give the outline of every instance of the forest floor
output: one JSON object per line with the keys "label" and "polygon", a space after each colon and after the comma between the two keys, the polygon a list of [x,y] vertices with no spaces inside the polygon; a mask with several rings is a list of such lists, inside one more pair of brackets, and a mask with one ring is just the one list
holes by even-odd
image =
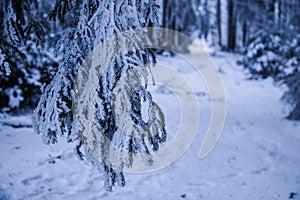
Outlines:
{"label": "forest floor", "polygon": [[[103,178],[95,168],[86,162],[80,161],[74,152],[74,144],[66,144],[63,138],[59,138],[59,144],[47,146],[43,144],[40,136],[35,134],[32,128],[28,127],[15,128],[11,124],[31,125],[31,119],[30,115],[11,117],[5,120],[7,124],[2,125],[0,132],[0,200],[13,199],[66,199],[79,199],[143,199],[147,200],[166,199],[187,199],[224,200],[228,199],[247,200],[253,200],[300,199],[300,123],[284,119],[288,111],[286,106],[280,99],[284,91],[284,87],[275,87],[270,79],[256,81],[248,80],[241,66],[237,66],[236,62],[239,56],[233,54],[221,52],[215,52],[212,58],[218,67],[225,85],[227,112],[223,132],[217,144],[211,153],[205,159],[199,159],[199,150],[205,134],[210,118],[210,99],[207,91],[188,63],[178,57],[159,57],[159,63],[171,66],[186,77],[192,82],[200,84],[195,90],[200,109],[201,121],[197,135],[189,149],[174,163],[160,170],[151,173],[133,174],[126,174],[127,183],[124,188],[115,187],[113,192],[108,192],[103,189]],[[169,134],[168,143],[173,139],[180,122],[180,108],[173,94],[160,86],[152,86],[153,95],[155,99],[163,108],[167,116],[167,130]]]}

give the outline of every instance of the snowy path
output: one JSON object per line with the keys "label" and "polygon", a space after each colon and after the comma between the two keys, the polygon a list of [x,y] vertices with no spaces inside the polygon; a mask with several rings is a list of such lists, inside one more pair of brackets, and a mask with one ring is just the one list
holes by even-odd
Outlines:
{"label": "snowy path", "polygon": [[[102,189],[101,175],[90,165],[79,161],[74,153],[72,144],[65,144],[62,138],[58,145],[50,146],[43,145],[40,136],[34,134],[32,128],[12,128],[4,125],[0,133],[0,199],[159,199],[195,199],[216,200],[223,199],[254,200],[263,199],[267,200],[284,199],[300,199],[300,123],[288,121],[284,118],[286,111],[283,103],[279,100],[282,94],[279,88],[273,87],[271,80],[257,81],[250,81],[246,80],[241,68],[235,64],[237,56],[231,54],[218,52],[213,59],[220,69],[226,90],[227,100],[227,116],[223,132],[218,143],[212,152],[203,161],[198,158],[199,149],[202,142],[209,117],[209,98],[203,85],[199,84],[197,95],[200,104],[201,118],[203,124],[200,125],[199,132],[191,146],[181,158],[170,166],[156,172],[144,174],[127,174],[127,184],[125,188],[116,188],[113,193],[107,192]],[[163,105],[168,117],[167,125],[168,132],[174,132],[178,126],[180,117],[178,117],[179,109],[175,98],[163,88],[154,88],[154,95],[158,102]],[[162,64],[174,65],[178,71],[193,80],[194,75],[185,62],[177,58],[159,58]],[[18,121],[28,121],[28,116],[14,118]],[[173,137],[171,133],[169,140]]]}

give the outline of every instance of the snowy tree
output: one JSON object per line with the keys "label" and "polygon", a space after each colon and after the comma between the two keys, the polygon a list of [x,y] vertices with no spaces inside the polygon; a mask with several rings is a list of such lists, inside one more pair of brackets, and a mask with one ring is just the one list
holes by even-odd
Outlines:
{"label": "snowy tree", "polygon": [[283,70],[285,68],[283,56],[284,56],[284,52],[287,47],[281,37],[277,34],[272,35],[268,35],[265,31],[259,31],[256,38],[250,44],[247,49],[247,53],[241,62],[251,74],[252,78],[263,78],[272,77],[276,80],[282,79],[284,75]]}
{"label": "snowy tree", "polygon": [[45,14],[45,10],[40,11],[38,1],[31,0],[21,1],[3,0],[1,3],[1,13],[0,17],[1,21],[1,26],[0,41],[0,84],[1,82],[0,95],[1,100],[0,105],[0,111],[17,111],[22,108],[23,109],[35,107],[39,98],[41,87],[49,82],[50,73],[48,73],[48,68],[55,68],[56,64],[56,60],[47,52],[51,47],[51,40],[47,40],[46,30],[51,30],[47,27],[45,27],[45,19],[41,15]]}
{"label": "snowy tree", "polygon": [[250,77],[255,79],[272,77],[276,84],[285,84],[288,89],[284,94],[283,99],[291,105],[291,111],[288,117],[289,119],[298,120],[300,119],[299,85],[300,55],[300,50],[299,46],[300,42],[300,34],[295,31],[292,37],[290,36],[290,32],[285,33],[279,32],[275,32],[271,33],[264,30],[260,30],[262,31],[258,31],[257,37],[253,40],[247,48],[247,52],[243,59],[242,58],[241,63],[250,73]]}
{"label": "snowy tree", "polygon": [[162,34],[164,34],[162,38],[167,38],[168,44],[166,41],[162,41],[164,47],[171,50],[175,52],[187,52],[190,40],[182,36],[181,34],[184,34],[190,37],[194,31],[196,31],[200,24],[199,19],[198,4],[200,3],[197,1],[191,1],[191,4],[184,1],[178,0],[163,0],[163,7],[162,20],[161,24],[162,28],[170,29],[182,33],[178,34],[172,32],[172,34],[167,30]]}
{"label": "snowy tree", "polygon": [[[105,189],[111,190],[116,183],[120,186],[125,186],[125,180],[122,170],[126,167],[132,166],[135,156],[141,156],[146,165],[153,162],[151,152],[158,150],[160,144],[166,140],[164,115],[159,107],[152,99],[151,95],[147,90],[147,77],[151,68],[155,63],[155,57],[151,49],[143,48],[147,41],[143,34],[131,34],[115,40],[107,46],[106,42],[112,37],[123,32],[149,26],[156,26],[158,22],[157,12],[158,6],[155,1],[147,0],[114,0],[100,1],[96,0],[90,1],[85,0],[79,1],[57,0],[50,16],[60,22],[64,34],[57,44],[58,55],[62,55],[58,72],[46,88],[34,113],[34,126],[37,133],[41,134],[46,144],[56,143],[58,136],[66,136],[68,142],[79,140],[78,152],[80,156],[86,158],[99,167],[105,173]],[[142,100],[149,103],[148,116],[148,122],[142,119],[141,104]],[[94,49],[100,48],[100,50],[95,53],[97,65],[90,64],[95,62],[95,56],[92,60],[86,59]]]}
{"label": "snowy tree", "polygon": [[296,120],[300,120],[300,86],[299,88],[300,82],[300,34],[297,35],[297,36],[290,41],[284,59],[286,63],[284,70],[283,70],[285,74],[284,83],[287,85],[288,89],[285,93],[283,97],[283,99],[287,101],[291,106],[291,111],[288,117],[288,119]]}

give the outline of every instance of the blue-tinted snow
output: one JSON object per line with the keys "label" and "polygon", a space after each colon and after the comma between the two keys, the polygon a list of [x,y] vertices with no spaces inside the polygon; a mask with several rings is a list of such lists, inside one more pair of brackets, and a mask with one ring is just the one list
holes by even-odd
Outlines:
{"label": "blue-tinted snow", "polygon": [[[0,133],[0,199],[124,199],[217,199],[267,199],[265,200],[288,199],[291,193],[297,193],[296,198],[300,196],[300,136],[300,123],[286,120],[285,116],[288,112],[280,99],[284,89],[275,87],[270,80],[250,81],[246,79],[242,69],[235,64],[238,57],[232,54],[216,52],[213,58],[222,73],[227,99],[227,116],[223,132],[218,143],[212,152],[203,161],[198,158],[199,149],[203,139],[209,118],[210,103],[205,86],[193,72],[192,68],[185,62],[177,57],[159,57],[159,63],[173,66],[190,80],[200,84],[194,87],[200,104],[201,122],[198,133],[193,144],[179,160],[166,168],[152,173],[142,174],[127,174],[127,184],[124,189],[116,187],[113,192],[106,192],[102,187],[102,178],[98,171],[87,163],[79,161],[74,152],[74,144],[67,144],[61,138],[59,144],[48,146],[43,144],[40,136],[34,134],[32,128],[20,128],[16,129],[8,126],[2,126]],[[169,134],[168,142],[173,139],[180,120],[180,110],[172,93],[165,88],[153,86],[150,90],[154,91],[153,97],[163,108],[167,116],[167,130]],[[12,123],[28,124],[30,116],[22,116],[12,118]]]}

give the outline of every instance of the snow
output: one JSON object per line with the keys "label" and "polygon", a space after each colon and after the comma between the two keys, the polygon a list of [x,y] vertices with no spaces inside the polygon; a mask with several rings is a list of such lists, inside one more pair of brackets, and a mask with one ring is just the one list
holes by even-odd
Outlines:
{"label": "snow", "polygon": [[[205,85],[187,62],[178,57],[158,57],[159,64],[171,66],[193,83],[192,86],[195,91],[200,110],[200,122],[198,132],[193,143],[180,159],[165,168],[150,173],[134,174],[126,174],[128,184],[123,188],[116,187],[113,192],[108,192],[103,189],[103,177],[97,170],[88,163],[79,160],[74,151],[75,144],[66,144],[63,138],[55,145],[44,145],[40,136],[33,133],[33,129],[28,126],[31,116],[22,116],[5,119],[5,122],[0,131],[0,199],[209,199],[273,199],[288,199],[291,193],[298,193],[295,198],[300,198],[300,158],[299,154],[300,146],[300,122],[289,121],[284,118],[287,114],[284,105],[280,100],[283,90],[273,85],[270,79],[255,81],[247,80],[241,67],[235,64],[239,56],[232,54],[220,52],[214,52],[213,60],[217,65],[223,79],[226,91],[227,113],[226,120],[220,140],[210,154],[205,159],[199,160],[199,150],[207,129],[210,117],[210,99]],[[180,123],[180,107],[174,93],[161,85],[149,86],[155,100],[166,114],[166,128],[169,135],[167,143],[174,138]],[[12,128],[9,124],[25,125],[20,128]],[[181,85],[175,85],[179,91]],[[201,60],[201,55],[197,55]]]}
{"label": "snow", "polygon": [[[6,56],[2,51],[2,49],[0,49],[0,75],[5,74],[7,76],[9,76],[11,74],[11,70],[9,64],[10,63],[5,62]],[[3,73],[4,72],[6,73]]]}
{"label": "snow", "polygon": [[9,88],[5,90],[6,93],[9,98],[9,100],[8,104],[10,108],[17,108],[19,107],[21,102],[25,99],[24,98],[22,95],[22,90],[17,86],[12,87],[14,88]]}

